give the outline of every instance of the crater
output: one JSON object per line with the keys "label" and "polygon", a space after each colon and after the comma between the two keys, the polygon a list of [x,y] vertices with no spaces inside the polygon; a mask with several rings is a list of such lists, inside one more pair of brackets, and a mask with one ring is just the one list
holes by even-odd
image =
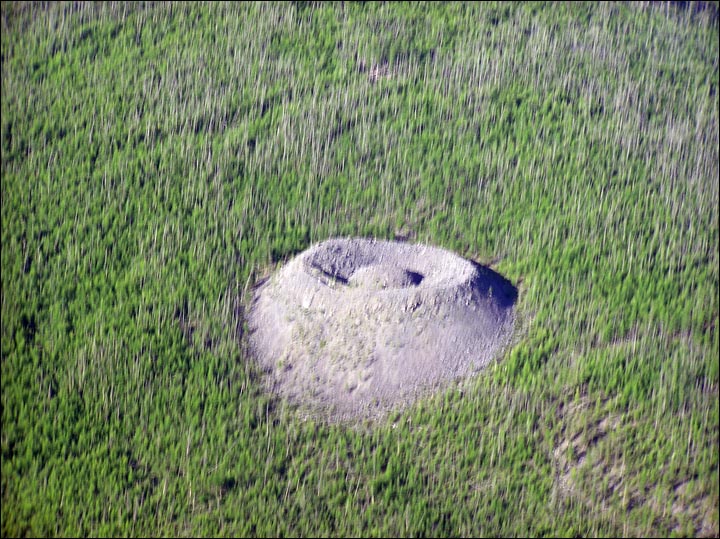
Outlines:
{"label": "crater", "polygon": [[508,280],[491,270],[443,249],[425,245],[357,238],[335,238],[317,244],[300,254],[256,288],[248,319],[251,352],[266,372],[268,387],[280,395],[331,418],[380,417],[388,410],[404,405],[452,380],[475,374],[501,355],[512,334],[517,290]]}

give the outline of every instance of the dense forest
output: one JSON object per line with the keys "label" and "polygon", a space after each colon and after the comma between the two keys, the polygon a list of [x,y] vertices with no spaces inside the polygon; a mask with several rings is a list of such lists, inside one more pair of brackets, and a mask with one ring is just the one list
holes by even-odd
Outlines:
{"label": "dense forest", "polygon": [[[719,28],[717,3],[326,3],[2,2],[1,244],[2,536],[279,536],[296,535],[717,536],[720,528],[719,297]],[[519,330],[510,350],[486,371],[434,394],[378,423],[340,424],[320,420],[264,390],[262,373],[248,353],[245,314],[255,283],[311,244],[336,236],[397,238],[439,246],[493,268],[518,286]]]}

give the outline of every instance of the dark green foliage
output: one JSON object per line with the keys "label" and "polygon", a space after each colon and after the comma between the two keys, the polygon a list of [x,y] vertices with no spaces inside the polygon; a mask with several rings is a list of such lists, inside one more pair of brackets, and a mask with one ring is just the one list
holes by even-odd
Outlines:
{"label": "dark green foliage", "polygon": [[[548,536],[717,534],[719,489],[718,184],[718,18],[714,7],[593,3],[296,3],[3,3],[1,60],[2,284],[2,535],[25,535],[323,535]],[[261,375],[246,354],[243,318],[253,283],[314,242],[338,235],[393,238],[396,234],[454,250],[497,269],[518,286],[521,332],[504,358],[476,378],[425,399],[378,425],[326,425],[264,393]]]}

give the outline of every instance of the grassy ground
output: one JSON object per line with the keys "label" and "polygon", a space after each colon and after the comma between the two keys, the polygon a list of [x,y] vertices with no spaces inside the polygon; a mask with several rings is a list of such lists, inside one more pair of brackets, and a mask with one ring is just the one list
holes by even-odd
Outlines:
{"label": "grassy ground", "polygon": [[[2,535],[718,535],[719,515],[718,167],[718,13],[717,4],[400,4],[280,4],[2,4],[2,345]],[[327,425],[264,393],[258,371],[246,355],[242,315],[253,283],[296,252],[333,235],[410,236],[491,265],[517,285],[525,333],[504,359],[479,376],[375,425]]]}

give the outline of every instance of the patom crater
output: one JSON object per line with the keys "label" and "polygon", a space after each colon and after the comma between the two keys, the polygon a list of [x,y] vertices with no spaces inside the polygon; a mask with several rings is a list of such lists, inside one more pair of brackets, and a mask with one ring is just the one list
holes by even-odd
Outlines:
{"label": "patom crater", "polygon": [[323,416],[342,419],[377,417],[455,379],[471,375],[492,362],[509,342],[514,324],[514,306],[518,292],[511,283],[495,272],[446,250],[431,246],[367,239],[338,239],[318,243],[297,256],[255,289],[248,320],[251,351],[266,373],[271,390],[299,404],[305,404]]}

